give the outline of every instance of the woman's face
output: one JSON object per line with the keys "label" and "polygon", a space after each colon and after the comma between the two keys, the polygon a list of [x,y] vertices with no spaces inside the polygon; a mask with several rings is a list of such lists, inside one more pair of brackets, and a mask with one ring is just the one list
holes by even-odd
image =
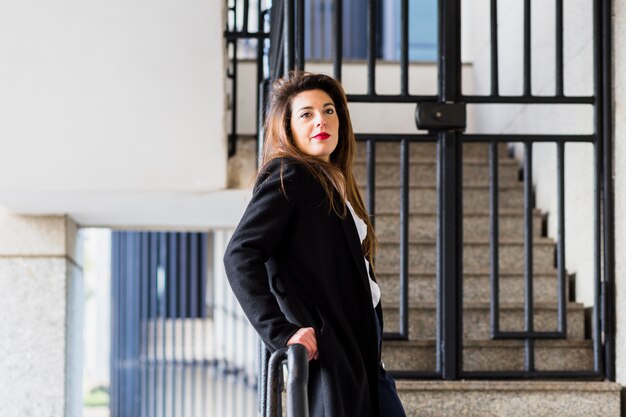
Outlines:
{"label": "woman's face", "polygon": [[329,162],[331,154],[338,145],[338,135],[339,121],[333,101],[327,93],[322,90],[317,89],[302,92],[295,96],[292,101],[290,126],[295,145],[303,153]]}

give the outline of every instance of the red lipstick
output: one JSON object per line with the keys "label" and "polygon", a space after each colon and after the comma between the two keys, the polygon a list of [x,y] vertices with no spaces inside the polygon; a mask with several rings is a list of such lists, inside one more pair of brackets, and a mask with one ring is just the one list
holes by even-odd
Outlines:
{"label": "red lipstick", "polygon": [[319,133],[313,137],[314,139],[325,140],[330,137],[330,134],[329,134],[325,132],[321,132]]}

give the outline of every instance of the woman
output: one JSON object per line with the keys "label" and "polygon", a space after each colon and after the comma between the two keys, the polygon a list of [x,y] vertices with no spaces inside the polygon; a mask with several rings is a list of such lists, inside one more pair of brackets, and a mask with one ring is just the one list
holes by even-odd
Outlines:
{"label": "woman", "polygon": [[374,258],[377,242],[352,172],[356,146],[345,95],[340,84],[329,76],[294,72],[289,78],[277,81],[274,85],[265,126],[266,138],[263,157],[252,199],[228,246],[224,259],[230,285],[249,319],[271,352],[296,342],[306,346],[309,359],[309,403],[311,417],[352,417],[405,416],[393,382],[380,365],[382,318],[379,289],[370,266]]}

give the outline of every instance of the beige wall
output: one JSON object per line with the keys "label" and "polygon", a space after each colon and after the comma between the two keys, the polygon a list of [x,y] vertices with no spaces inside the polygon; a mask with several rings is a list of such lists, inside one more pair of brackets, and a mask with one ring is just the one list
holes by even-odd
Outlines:
{"label": "beige wall", "polygon": [[0,209],[0,287],[4,296],[0,308],[0,387],[0,401],[3,416],[77,417],[82,415],[82,319],[83,313],[82,266],[80,234],[72,220],[64,216],[30,217],[13,215]]}

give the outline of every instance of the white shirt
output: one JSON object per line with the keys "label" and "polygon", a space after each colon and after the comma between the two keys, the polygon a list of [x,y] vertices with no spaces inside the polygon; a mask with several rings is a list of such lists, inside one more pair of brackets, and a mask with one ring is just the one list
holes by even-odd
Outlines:
{"label": "white shirt", "polygon": [[[348,207],[354,221],[362,245],[367,235],[367,226],[363,219],[357,216],[350,202],[346,201],[347,207]],[[368,275],[369,283],[371,291],[372,299],[373,306],[376,307],[380,301],[381,296],[381,292],[379,287],[377,283],[373,281],[369,273],[369,264],[368,260],[364,257],[365,266]]]}

